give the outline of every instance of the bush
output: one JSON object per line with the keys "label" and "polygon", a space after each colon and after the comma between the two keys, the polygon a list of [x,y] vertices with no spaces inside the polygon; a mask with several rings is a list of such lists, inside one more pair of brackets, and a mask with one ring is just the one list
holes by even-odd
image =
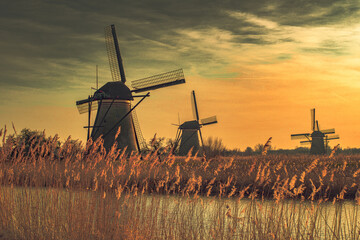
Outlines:
{"label": "bush", "polygon": [[222,139],[218,138],[219,137],[214,138],[212,137],[208,137],[204,142],[203,150],[204,150],[206,156],[209,157],[214,157],[218,156],[223,155],[226,150],[226,149],[222,142]]}

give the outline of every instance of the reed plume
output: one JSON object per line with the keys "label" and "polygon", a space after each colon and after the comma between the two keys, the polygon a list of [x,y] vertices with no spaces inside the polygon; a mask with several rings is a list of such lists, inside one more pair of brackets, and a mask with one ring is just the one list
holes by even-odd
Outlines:
{"label": "reed plume", "polygon": [[270,146],[272,137],[270,137],[267,141],[262,150],[262,154],[264,157],[267,153],[271,145]]}
{"label": "reed plume", "polygon": [[333,158],[340,145],[341,144],[337,144],[332,150],[330,155],[329,158]]}

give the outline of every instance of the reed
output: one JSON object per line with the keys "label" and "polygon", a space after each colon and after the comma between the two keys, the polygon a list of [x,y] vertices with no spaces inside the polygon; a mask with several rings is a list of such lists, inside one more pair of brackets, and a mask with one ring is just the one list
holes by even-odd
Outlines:
{"label": "reed", "polygon": [[142,155],[134,153],[129,156],[115,146],[107,152],[103,148],[101,139],[87,142],[83,148],[79,142],[68,139],[59,146],[57,137],[33,137],[28,145],[6,137],[6,130],[0,130],[3,138],[0,155],[0,231],[10,232],[15,239],[278,239],[359,239],[359,222],[357,216],[360,200],[358,190],[360,167],[359,155],[312,156],[306,155],[265,155],[242,157],[216,157],[205,160],[198,157],[179,157],[172,155],[170,150]]}

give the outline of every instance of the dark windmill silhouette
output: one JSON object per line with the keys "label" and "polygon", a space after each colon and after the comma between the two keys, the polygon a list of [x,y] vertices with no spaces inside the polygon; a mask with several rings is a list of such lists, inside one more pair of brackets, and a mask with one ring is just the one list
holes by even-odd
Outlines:
{"label": "dark windmill silhouette", "polygon": [[305,139],[299,142],[303,145],[307,144],[311,144],[310,153],[313,154],[325,154],[328,145],[328,141],[336,139],[339,139],[339,135],[333,135],[335,134],[335,130],[333,127],[332,129],[320,130],[319,124],[315,117],[315,109],[311,109],[311,127],[312,133],[292,134],[291,137],[292,140],[301,139]]}
{"label": "dark windmill silhouette", "polygon": [[199,120],[199,114],[195,95],[195,91],[192,91],[191,95],[191,99],[193,111],[193,116],[195,120],[185,122],[180,125],[178,125],[178,129],[176,135],[175,142],[175,146],[178,147],[178,154],[182,156],[188,154],[188,153],[192,147],[192,155],[199,151],[200,146],[199,141],[199,134],[200,136],[201,144],[203,147],[203,140],[201,131],[201,127],[203,126],[217,123],[217,118],[214,116]]}
{"label": "dark windmill silhouette", "polygon": [[[88,128],[88,138],[96,139],[101,136],[104,141],[104,147],[109,150],[116,140],[119,148],[123,148],[127,147],[127,152],[135,151],[139,151],[147,147],[142,135],[138,121],[135,113],[135,109],[145,98],[151,96],[148,91],[184,83],[186,83],[182,69],[177,70],[141,79],[131,82],[132,90],[126,85],[126,78],[117,37],[114,24],[105,28],[105,38],[111,73],[113,81],[107,83],[100,88],[96,90],[94,94],[83,100],[77,101],[76,104],[80,113],[88,113],[88,125],[84,128]],[[90,124],[91,114],[93,110],[97,110],[96,117],[93,125]],[[132,107],[131,103],[136,97],[141,99]],[[133,93],[140,93],[142,92],[148,92],[143,95],[133,95]],[[117,131],[120,127],[120,132]]]}

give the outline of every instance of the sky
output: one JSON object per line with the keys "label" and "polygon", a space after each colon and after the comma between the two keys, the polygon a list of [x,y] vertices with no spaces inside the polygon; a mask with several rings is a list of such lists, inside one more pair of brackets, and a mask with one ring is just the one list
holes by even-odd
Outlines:
{"label": "sky", "polygon": [[301,0],[297,1],[281,0],[242,1],[234,0],[209,1],[197,0],[167,1],[87,0],[42,1],[38,0],[2,0],[0,4],[0,126],[7,126],[12,133],[11,123],[19,131],[23,128],[45,130],[48,135],[58,134],[64,141],[70,134],[73,139],[86,140],[86,115],[78,113],[75,102],[85,98],[92,93],[91,87],[95,87],[96,65],[99,69],[99,84],[103,85],[111,79],[104,38],[104,27],[115,23],[128,84],[133,80],[180,68],[184,70],[186,84],[155,90],[136,110],[144,137],[147,141],[154,135],[170,138],[175,137],[178,118],[182,121],[193,120],[190,97],[191,90],[195,90],[201,119],[216,115],[219,123],[202,127],[203,137],[219,137],[228,148],[239,148],[243,150],[247,147],[266,142],[272,136],[272,145],[277,148],[292,148],[300,146],[299,141],[290,140],[290,134],[311,132],[310,109],[316,107],[316,117],[322,129],[335,128],[341,139],[330,142],[345,147],[360,147],[360,79],[360,2],[356,0]]}

